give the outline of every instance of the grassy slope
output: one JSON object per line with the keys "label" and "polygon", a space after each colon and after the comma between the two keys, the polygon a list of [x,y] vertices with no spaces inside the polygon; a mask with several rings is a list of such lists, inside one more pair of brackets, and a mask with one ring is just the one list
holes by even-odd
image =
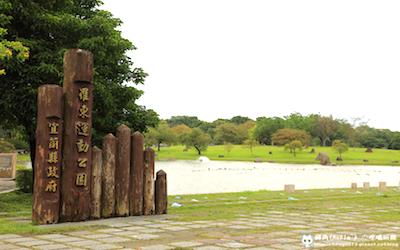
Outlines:
{"label": "grassy slope", "polygon": [[[332,213],[340,211],[347,211],[343,207],[356,206],[361,205],[367,208],[378,209],[385,206],[400,207],[400,189],[391,188],[383,194],[385,195],[377,195],[377,189],[372,189],[367,192],[355,192],[348,189],[312,190],[304,191],[300,190],[290,194],[286,194],[280,191],[266,191],[194,195],[174,196],[169,196],[169,203],[178,202],[184,205],[179,208],[169,208],[169,214],[178,216],[174,220],[188,221],[197,220],[228,220],[237,218],[241,214],[246,214],[260,212],[262,213],[269,210],[293,212]],[[0,234],[9,233],[23,233],[27,234],[69,231],[91,229],[87,226],[75,227],[68,226],[53,228],[46,228],[34,226],[29,223],[20,223],[15,221],[12,217],[26,217],[30,218],[31,210],[31,195],[18,192],[13,192],[6,194],[0,194]],[[377,222],[382,221],[396,221],[400,220],[400,210],[395,211],[391,210],[386,213],[374,212],[370,213],[370,219]],[[294,201],[288,199],[289,195],[298,199]]]}
{"label": "grassy slope", "polygon": [[[202,154],[213,160],[253,161],[257,158],[261,158],[263,161],[267,161],[281,163],[317,164],[319,163],[315,159],[318,152],[325,152],[330,156],[332,163],[335,163],[338,155],[331,147],[314,147],[316,152],[317,153],[310,153],[311,147],[298,153],[296,157],[286,151],[281,147],[271,146],[258,146],[253,149],[253,155],[248,148],[246,148],[241,145],[235,145],[231,152],[228,154],[225,150],[223,145],[216,146],[211,146]],[[374,149],[372,153],[366,153],[364,148],[350,148],[348,152],[344,153],[341,157],[345,160],[336,164],[345,165],[400,165],[400,151],[381,149]],[[199,157],[197,153],[194,149],[190,149],[186,152],[183,151],[184,147],[182,146],[173,146],[169,147],[163,147],[160,152],[157,152],[157,160],[172,160],[176,159],[191,160],[197,159]],[[218,155],[224,155],[224,158],[219,158]],[[362,160],[368,159],[367,164]],[[268,154],[268,152],[272,152],[272,154]]]}

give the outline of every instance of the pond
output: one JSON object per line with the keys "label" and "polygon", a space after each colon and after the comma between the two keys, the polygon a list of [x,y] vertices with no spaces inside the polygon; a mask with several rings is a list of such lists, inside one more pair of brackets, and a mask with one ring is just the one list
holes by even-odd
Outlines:
{"label": "pond", "polygon": [[382,166],[330,166],[285,164],[243,162],[221,161],[208,161],[203,159],[203,161],[156,161],[156,170],[162,169],[167,172],[168,184],[168,195],[232,192],[265,190],[283,190],[284,184],[295,184],[296,189],[340,188],[350,188],[352,182],[356,182],[358,186],[362,186],[363,182],[370,182],[371,187],[377,187],[380,181],[385,181],[388,186],[398,186],[400,179],[400,167]]}

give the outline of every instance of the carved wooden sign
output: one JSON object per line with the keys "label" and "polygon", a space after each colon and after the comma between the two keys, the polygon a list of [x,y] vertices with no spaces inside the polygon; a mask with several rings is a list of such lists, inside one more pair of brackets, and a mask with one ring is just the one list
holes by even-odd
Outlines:
{"label": "carved wooden sign", "polygon": [[38,112],[36,136],[35,184],[34,189],[33,209],[32,218],[34,223],[43,224],[55,223],[59,222],[60,191],[61,165],[62,159],[61,151],[62,150],[63,112],[63,96],[62,87],[55,85],[42,85],[38,91]]}
{"label": "carved wooden sign", "polygon": [[65,123],[64,138],[62,190],[62,196],[61,217],[62,221],[80,221],[89,219],[90,215],[90,198],[91,152],[91,140],[93,93],[93,58],[90,52],[78,49],[73,49],[66,52],[64,58],[64,83],[63,87],[65,102],[65,110],[64,117]]}

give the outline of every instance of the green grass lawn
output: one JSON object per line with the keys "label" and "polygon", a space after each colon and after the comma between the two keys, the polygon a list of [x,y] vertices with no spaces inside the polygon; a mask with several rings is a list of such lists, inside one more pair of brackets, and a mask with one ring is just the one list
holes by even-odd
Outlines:
{"label": "green grass lawn", "polygon": [[[271,210],[291,212],[333,213],[340,212],[352,211],[351,206],[362,206],[365,208],[371,208],[371,211],[378,210],[387,206],[400,208],[400,190],[397,188],[389,188],[383,193],[379,193],[375,188],[368,191],[355,192],[348,189],[302,190],[298,190],[294,193],[288,194],[281,191],[265,191],[230,193],[169,196],[169,205],[176,201],[184,205],[178,208],[169,208],[168,214],[175,215],[172,219],[182,221],[207,220],[230,220],[237,219],[242,214],[249,214]],[[11,192],[13,193],[0,194],[0,234],[9,233],[32,234],[54,232],[60,232],[80,230],[88,230],[93,228],[93,226],[65,226],[53,228],[35,226],[30,223],[24,222],[18,222],[18,218],[30,219],[31,213],[31,195],[18,192]],[[400,210],[398,209],[386,213],[372,212],[369,215],[371,220],[378,221],[400,221]],[[294,197],[298,200],[289,200],[288,197]]]}
{"label": "green grass lawn", "polygon": [[[400,151],[383,149],[374,149],[372,153],[366,153],[364,148],[350,148],[347,152],[342,155],[343,161],[337,162],[335,158],[339,155],[330,147],[312,147],[315,149],[315,153],[310,153],[312,146],[300,152],[296,152],[296,158],[282,147],[272,146],[258,146],[253,149],[253,153],[247,148],[241,145],[235,145],[231,152],[227,153],[223,145],[218,145],[216,146],[209,146],[207,150],[202,154],[213,160],[246,161],[253,161],[257,158],[261,159],[266,162],[286,163],[309,164],[319,164],[319,161],[315,160],[318,152],[325,152],[330,156],[331,162],[340,165],[389,165],[400,166]],[[196,160],[199,156],[194,148],[184,152],[184,146],[171,146],[169,147],[162,147],[161,151],[157,152],[157,160]],[[218,156],[223,154],[223,158]],[[368,159],[368,162],[363,161]]]}

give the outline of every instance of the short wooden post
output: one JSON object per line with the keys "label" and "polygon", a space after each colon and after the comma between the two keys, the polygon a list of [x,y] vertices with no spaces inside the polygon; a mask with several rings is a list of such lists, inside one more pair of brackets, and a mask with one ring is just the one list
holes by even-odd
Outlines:
{"label": "short wooden post", "polygon": [[115,214],[118,216],[129,216],[129,199],[130,177],[130,162],[131,140],[131,132],[130,128],[122,124],[117,129],[117,138],[118,142],[117,151],[117,161],[115,173],[115,179],[116,177],[115,186],[115,193],[116,201]]}
{"label": "short wooden post", "polygon": [[288,184],[284,185],[284,191],[288,193],[293,193],[295,190],[295,185],[293,184]]}
{"label": "short wooden post", "polygon": [[167,212],[168,203],[167,196],[167,178],[166,174],[163,170],[159,170],[156,175],[155,188],[155,214],[166,214]]}
{"label": "short wooden post", "polygon": [[102,180],[102,186],[101,209],[101,217],[104,218],[110,217],[114,214],[115,200],[115,169],[116,161],[117,139],[111,134],[109,134],[104,137],[103,144],[103,157]]}
{"label": "short wooden post", "polygon": [[42,85],[38,90],[37,108],[38,106],[37,119],[36,142],[35,175],[34,180],[33,202],[32,221],[37,224],[45,224],[56,223],[59,221],[60,203],[60,186],[62,154],[63,112],[63,88],[57,85]]}
{"label": "short wooden post", "polygon": [[99,219],[101,216],[101,196],[102,176],[102,150],[95,146],[92,150],[92,172],[91,193],[91,218],[94,219]]}
{"label": "short wooden post", "polygon": [[386,182],[379,182],[379,191],[386,191]]}
{"label": "short wooden post", "polygon": [[154,152],[151,148],[147,148],[144,152],[144,202],[143,211],[144,215],[149,215],[154,214]]}
{"label": "short wooden post", "polygon": [[131,159],[130,182],[130,198],[129,196],[130,204],[130,215],[143,215],[143,202],[144,180],[143,182],[144,174],[144,139],[143,135],[139,132],[134,132],[131,138]]}
{"label": "short wooden post", "polygon": [[363,188],[364,190],[368,190],[370,187],[370,183],[368,182],[364,182],[363,184]]}
{"label": "short wooden post", "polygon": [[351,189],[353,190],[357,190],[357,183],[351,183]]}
{"label": "short wooden post", "polygon": [[93,55],[88,51],[77,49],[69,49],[64,56],[64,80],[63,84],[64,98],[64,121],[63,160],[61,217],[62,221],[81,221],[89,219],[91,214],[90,203],[91,192],[90,188],[92,160],[91,148],[93,93]]}

